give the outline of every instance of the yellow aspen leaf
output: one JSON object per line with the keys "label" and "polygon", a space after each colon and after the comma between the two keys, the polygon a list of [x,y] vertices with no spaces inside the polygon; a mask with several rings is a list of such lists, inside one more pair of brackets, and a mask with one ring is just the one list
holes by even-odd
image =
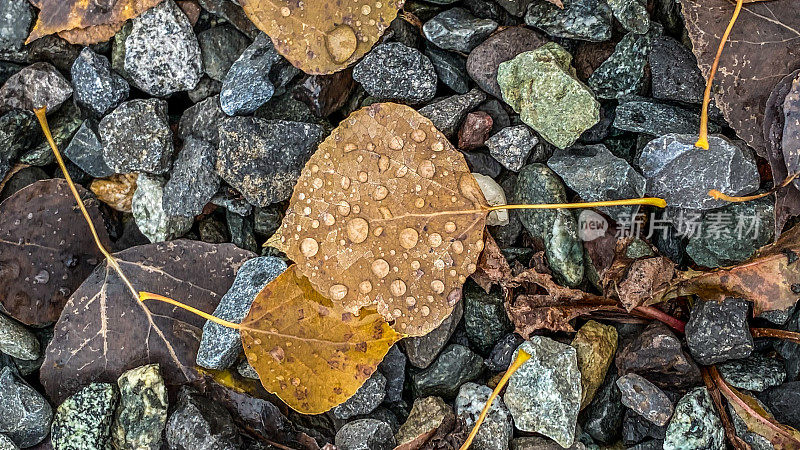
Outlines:
{"label": "yellow aspen leaf", "polygon": [[393,344],[402,338],[372,309],[365,309],[357,316],[319,294],[294,265],[264,288],[256,297],[240,328],[245,354],[267,390],[277,395],[290,407],[303,414],[317,414],[325,412],[350,398],[372,374]]}
{"label": "yellow aspen leaf", "polygon": [[252,22],[271,37],[276,49],[296,67],[309,74],[329,74],[343,69],[358,60],[372,48],[397,14],[404,0],[360,0],[346,1],[312,0],[299,1],[289,0],[241,0],[240,4]]}

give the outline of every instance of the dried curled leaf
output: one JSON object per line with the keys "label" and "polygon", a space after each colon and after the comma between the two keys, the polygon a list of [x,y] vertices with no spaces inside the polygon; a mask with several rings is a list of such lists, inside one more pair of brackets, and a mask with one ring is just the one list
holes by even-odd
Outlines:
{"label": "dried curled leaf", "polygon": [[484,245],[483,232],[488,210],[483,194],[461,155],[429,120],[407,106],[385,103],[372,105],[354,113],[332,132],[307,163],[297,183],[281,228],[279,245],[318,291],[355,315],[362,306],[376,305],[379,313],[393,323],[394,329],[410,336],[426,335],[449,316],[460,297],[461,286],[474,271]]}
{"label": "dried curled leaf", "polygon": [[122,27],[127,20],[138,16],[149,9],[159,4],[164,0],[108,0],[104,1],[70,0],[29,0],[32,4],[40,10],[37,21],[27,40],[28,43],[45,36],[57,33],[63,38],[74,44],[87,45],[107,41]]}
{"label": "dried curled leaf", "polygon": [[357,317],[319,294],[294,265],[262,289],[255,299],[241,331],[242,341],[248,360],[258,373],[264,387],[277,395],[292,408],[303,414],[317,414],[325,412],[348,399],[370,377],[391,347],[402,338],[373,310],[363,310]]}
{"label": "dried curled leaf", "polygon": [[241,0],[240,4],[252,22],[271,37],[276,49],[296,67],[309,74],[328,74],[341,70],[358,60],[372,48],[397,14],[405,0],[360,0],[346,1],[312,0],[299,1],[289,0]]}

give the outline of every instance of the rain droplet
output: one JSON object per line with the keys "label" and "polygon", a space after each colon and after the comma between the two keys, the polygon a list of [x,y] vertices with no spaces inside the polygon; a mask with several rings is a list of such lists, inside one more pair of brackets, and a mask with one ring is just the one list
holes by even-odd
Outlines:
{"label": "rain droplet", "polygon": [[280,11],[282,16],[284,17],[288,17],[291,13],[290,9],[287,7],[282,7]]}
{"label": "rain droplet", "polygon": [[366,16],[367,14],[368,16],[371,12],[371,8],[370,5],[364,4],[361,9],[361,13]]}
{"label": "rain droplet", "polygon": [[443,151],[444,150],[444,146],[442,142],[435,142],[431,147],[432,151],[437,152]]}
{"label": "rain droplet", "polygon": [[419,175],[425,178],[432,178],[435,173],[435,167],[433,163],[429,160],[425,160],[420,163],[418,170]]}
{"label": "rain droplet", "polygon": [[318,253],[319,247],[318,242],[312,238],[306,238],[301,241],[300,248],[301,252],[304,256],[309,258],[314,256]]}
{"label": "rain droplet", "polygon": [[419,143],[423,142],[426,138],[426,134],[423,130],[419,129],[415,129],[417,130],[412,131],[411,136],[413,140]]}
{"label": "rain droplet", "polygon": [[325,35],[326,39],[326,47],[332,59],[338,63],[342,63],[352,56],[358,46],[358,41],[354,31],[350,26],[343,24],[336,27]]}
{"label": "rain droplet", "polygon": [[404,165],[398,168],[395,174],[395,175],[397,178],[401,178],[405,176],[406,175],[408,171],[408,167]]}
{"label": "rain droplet", "polygon": [[412,270],[417,270],[421,267],[421,263],[417,260],[413,260],[415,261],[412,261],[411,266]]}
{"label": "rain droplet", "polygon": [[388,195],[388,189],[384,186],[379,186],[375,189],[374,194],[374,198],[379,201],[385,199]]}
{"label": "rain droplet", "polygon": [[312,186],[317,189],[319,189],[323,187],[324,183],[322,179],[320,178],[314,178],[314,179],[312,182]]}
{"label": "rain droplet", "polygon": [[384,278],[390,272],[390,267],[386,260],[380,259],[376,259],[371,265],[371,269],[374,275],[380,278]]}
{"label": "rain droplet", "polygon": [[312,228],[314,229],[318,228],[320,224],[319,220],[314,219],[311,223]]}
{"label": "rain droplet", "polygon": [[322,218],[323,223],[328,226],[330,226],[334,225],[336,221],[333,215],[328,213],[325,213]]}
{"label": "rain droplet", "polygon": [[456,254],[460,254],[463,253],[464,247],[462,241],[457,240],[452,243],[451,247]]}
{"label": "rain droplet", "polygon": [[348,238],[354,243],[358,244],[364,242],[367,238],[369,234],[369,224],[365,219],[361,218],[354,218],[348,222],[346,227],[347,231]]}
{"label": "rain droplet", "polygon": [[348,289],[345,285],[337,284],[329,287],[329,293],[332,300],[341,300],[347,295]]}
{"label": "rain droplet", "polygon": [[410,297],[406,297],[406,302],[407,306],[412,307],[416,304],[416,298],[414,297],[408,296]]}
{"label": "rain droplet", "polygon": [[474,263],[470,263],[467,267],[467,271],[470,273],[476,272],[475,271],[477,267]]}
{"label": "rain droplet", "polygon": [[431,282],[431,287],[434,292],[438,294],[442,294],[443,293],[445,288],[444,283],[440,280],[435,280]]}
{"label": "rain droplet", "polygon": [[423,305],[420,309],[420,312],[423,317],[426,317],[431,314],[429,313],[431,312],[429,307],[427,305]]}
{"label": "rain droplet", "polygon": [[349,143],[345,145],[344,144],[343,151],[346,153],[357,150],[357,146],[356,145],[352,143]]}
{"label": "rain droplet", "polygon": [[342,201],[337,204],[337,210],[342,216],[346,216],[350,214],[351,208],[350,204],[346,201]]}
{"label": "rain droplet", "polygon": [[365,172],[362,171],[358,173],[358,180],[363,183],[368,181],[368,174]]}
{"label": "rain droplet", "polygon": [[445,227],[444,228],[446,232],[451,233],[455,232],[457,228],[455,223],[451,221],[449,221],[445,223]]}
{"label": "rain droplet", "polygon": [[45,270],[41,270],[34,278],[35,283],[38,284],[46,284],[49,282],[50,276],[49,272]]}
{"label": "rain droplet", "polygon": [[387,156],[383,155],[379,158],[378,165],[379,171],[382,173],[388,170],[390,166],[391,160]]}
{"label": "rain droplet", "polygon": [[342,189],[346,189],[345,190],[349,188],[351,184],[351,182],[350,178],[346,177],[342,177],[340,181],[340,185]]}
{"label": "rain droplet", "polygon": [[370,281],[366,280],[363,280],[359,285],[359,289],[361,293],[366,294],[372,291],[372,285]]}
{"label": "rain droplet", "polygon": [[417,198],[415,201],[415,205],[417,208],[421,208],[425,206],[425,200],[422,198]]}
{"label": "rain droplet", "polygon": [[380,227],[376,227],[373,232],[374,236],[378,237],[379,236],[383,233],[384,228],[379,226]]}
{"label": "rain droplet", "polygon": [[388,145],[390,149],[397,150],[401,150],[404,146],[404,142],[402,138],[398,136],[393,136],[395,137],[392,137]]}
{"label": "rain droplet", "polygon": [[433,247],[437,247],[441,245],[442,243],[442,238],[440,234],[436,233],[431,233],[428,238],[429,244]]}
{"label": "rain droplet", "polygon": [[306,206],[303,210],[303,214],[307,216],[311,214],[312,213],[312,209],[310,207]]}
{"label": "rain droplet", "polygon": [[406,249],[410,249],[416,246],[419,236],[417,231],[413,228],[404,228],[399,234],[399,242],[402,247]]}
{"label": "rain droplet", "polygon": [[406,286],[405,282],[399,279],[395,279],[390,286],[390,291],[393,296],[399,297],[405,294],[406,290]]}

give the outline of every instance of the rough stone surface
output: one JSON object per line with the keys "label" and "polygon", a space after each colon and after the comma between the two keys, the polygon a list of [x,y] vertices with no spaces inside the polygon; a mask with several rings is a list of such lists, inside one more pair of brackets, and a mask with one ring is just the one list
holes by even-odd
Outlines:
{"label": "rough stone surface", "polygon": [[369,414],[378,407],[385,397],[386,391],[387,379],[377,370],[354,394],[343,403],[333,408],[332,413],[338,419],[346,420],[356,416]]}
{"label": "rough stone surface", "polygon": [[489,149],[491,156],[501,163],[504,167],[514,172],[518,172],[524,165],[530,153],[539,141],[537,137],[528,126],[523,124],[504,128],[489,138],[485,143]]}
{"label": "rough stone surface", "polygon": [[[214,316],[231,322],[240,323],[247,314],[256,295],[270,282],[286,270],[287,266],[283,260],[275,257],[258,257],[247,261],[239,270],[231,287],[221,300],[214,312]],[[242,351],[241,337],[238,330],[227,328],[213,322],[207,321],[203,328],[203,333],[197,357],[197,364],[205,368],[222,370],[231,366]]]}
{"label": "rough stone surface", "polygon": [[786,371],[783,363],[777,359],[765,356],[759,353],[753,353],[745,359],[731,360],[716,365],[716,366],[724,380],[733,387],[750,391],[759,392],[766,390],[768,388],[780,385],[786,378]]}
{"label": "rough stone surface", "polygon": [[576,352],[574,348],[545,337],[535,336],[520,345],[514,357],[522,350],[532,356],[511,376],[503,399],[513,417],[515,426],[520,430],[540,433],[556,441],[563,447],[571,446],[575,438],[575,431],[581,396],[580,373],[578,369]]}
{"label": "rough stone surface", "polygon": [[621,393],[621,403],[634,411],[656,425],[661,426],[665,426],[673,414],[673,404],[667,395],[656,386],[644,378],[634,373],[630,373],[617,379],[616,383]]}
{"label": "rough stone surface", "polygon": [[[616,108],[613,126],[618,129],[638,133],[643,133],[657,136],[661,136],[672,133],[685,134],[692,134],[697,132],[697,128],[700,118],[699,114],[677,106],[640,99],[623,102]],[[720,128],[711,121],[709,127],[709,133],[716,133]]]}
{"label": "rough stone surface", "polygon": [[750,302],[741,299],[727,298],[723,301],[698,301],[692,309],[690,319],[686,325],[686,340],[691,353],[695,360],[704,365],[710,365],[729,360],[744,358],[750,355],[754,347],[747,320]]}
{"label": "rough stone surface", "polygon": [[[751,446],[751,450],[774,450],[774,446],[770,443],[768,439],[754,432],[749,431],[747,424],[737,413],[730,403],[727,406],[727,410],[730,416],[737,436],[738,436]],[[769,409],[764,404],[757,399],[755,399],[759,406],[769,413]]]}
{"label": "rough stone surface", "polygon": [[494,372],[499,372],[507,370],[511,363],[513,355],[517,348],[524,340],[514,333],[509,333],[504,336],[495,344],[488,357],[484,362],[487,368]]}
{"label": "rough stone surface", "polygon": [[473,283],[468,283],[464,289],[464,319],[466,334],[472,347],[482,354],[488,353],[501,338],[513,328],[506,314],[503,298],[495,291],[488,293]]}
{"label": "rough stone surface", "polygon": [[181,117],[178,126],[178,137],[184,141],[192,137],[206,141],[217,147],[220,141],[219,132],[219,127],[221,123],[227,116],[223,111],[220,105],[220,100],[218,96],[212,96],[186,109]]}
{"label": "rough stone surface", "polygon": [[131,206],[134,218],[141,233],[152,242],[163,242],[183,236],[192,226],[194,217],[186,217],[168,214],[164,209],[164,191],[167,181],[164,177],[140,173],[137,179],[137,185],[131,201]]}
{"label": "rough stone surface", "polygon": [[395,436],[398,446],[407,443],[418,437],[437,429],[443,424],[454,421],[455,417],[454,413],[450,406],[439,397],[431,396],[432,397],[416,398],[407,419],[400,428]]}
{"label": "rough stone surface", "polygon": [[49,403],[35,390],[26,383],[23,379],[16,375],[11,367],[5,365],[0,372],[0,408],[3,412],[0,416],[0,431],[17,445],[22,448],[31,447],[43,441],[49,433],[53,412]]}
{"label": "rough stone surface", "polygon": [[15,444],[13,440],[12,440],[4,434],[0,433],[0,448],[4,449],[5,450],[19,450],[19,447]]}
{"label": "rough stone surface", "polygon": [[597,0],[563,0],[563,9],[551,3],[543,1],[538,1],[531,4],[525,15],[525,24],[541,29],[551,36],[599,42],[609,40],[611,36],[612,26],[612,11],[605,1]]}
{"label": "rough stone surface", "polygon": [[338,450],[392,450],[395,446],[395,440],[390,426],[384,422],[379,420],[366,418],[368,419],[360,419],[347,423],[336,433],[335,440],[335,445]]}
{"label": "rough stone surface", "polygon": [[[513,434],[513,423],[510,412],[501,399],[497,397],[493,402],[485,419],[480,428],[470,448],[477,450],[507,450]],[[469,382],[461,386],[455,401],[455,415],[464,420],[466,427],[471,429],[485,406],[493,390],[489,387]]]}
{"label": "rough stone surface", "polygon": [[434,363],[424,370],[411,375],[412,388],[416,397],[424,397],[434,395],[452,399],[456,395],[459,388],[463,383],[476,379],[483,371],[483,363],[482,358],[463,345],[451,344],[441,353]]}
{"label": "rough stone surface", "polygon": [[113,384],[103,383],[92,383],[71,396],[60,405],[56,410],[51,429],[51,441],[54,449],[61,450],[78,450],[101,449],[107,448],[110,435],[111,426],[118,397],[116,388]]}
{"label": "rough stone surface", "polygon": [[482,111],[476,111],[468,113],[463,124],[458,133],[458,148],[461,150],[473,150],[483,146],[492,128],[493,121],[490,115]]}
{"label": "rough stone surface", "polygon": [[186,16],[173,0],[165,0],[157,6],[148,10],[133,20],[130,34],[125,41],[124,69],[126,74],[140,90],[154,96],[165,96],[180,91],[192,90],[202,77],[202,62],[200,48],[191,24]]}
{"label": "rough stone surface", "polygon": [[458,302],[454,308],[450,316],[443,321],[438,327],[426,335],[417,337],[404,338],[401,342],[409,361],[412,366],[422,369],[427,368],[441,351],[452,335],[463,315],[463,302]]}
{"label": "rough stone surface", "polygon": [[123,103],[99,122],[99,133],[103,146],[103,153],[106,164],[117,173],[146,172],[154,174],[165,174],[170,168],[172,155],[174,150],[167,114],[167,103],[163,100],[151,98],[131,100]]}
{"label": "rough stone surface", "polygon": [[436,128],[449,138],[454,136],[469,112],[476,107],[486,99],[486,94],[478,89],[474,89],[466,94],[447,97],[429,104],[419,109],[419,113],[431,120]]}
{"label": "rough stone surface", "polygon": [[204,207],[219,189],[220,180],[215,170],[216,160],[216,149],[210,142],[190,137],[184,141],[184,145],[174,162],[170,178],[164,188],[162,204],[166,214],[173,216],[193,217],[201,213]]}
{"label": "rough stone surface", "polygon": [[166,388],[157,364],[150,364],[126,371],[121,375],[117,381],[120,394],[120,401],[115,413],[112,429],[112,442],[115,448],[132,448],[144,450],[160,450],[161,437],[166,423],[168,402]]}
{"label": "rough stone surface", "polygon": [[632,410],[626,409],[623,420],[622,431],[622,440],[625,445],[630,446],[641,444],[644,449],[661,450],[663,447],[663,441],[666,434],[667,426],[657,426]]}
{"label": "rough stone surface", "polygon": [[591,402],[600,386],[602,385],[617,349],[618,333],[614,327],[590,320],[579,329],[570,345],[575,348],[581,377],[582,394],[581,399],[581,410]]}
{"label": "rough stone surface", "polygon": [[500,64],[497,77],[504,99],[520,116],[521,120],[535,130],[546,140],[559,148],[565,148],[573,144],[583,132],[589,129],[599,121],[600,106],[589,89],[574,76],[574,71],[570,65],[572,57],[564,48],[554,43],[548,43],[535,50],[519,54],[513,59]]}
{"label": "rough stone surface", "polygon": [[228,24],[224,24],[209,29],[202,32],[197,35],[199,46],[201,50],[204,72],[213,80],[222,82],[232,65],[249,45],[250,41],[247,37]]}
{"label": "rough stone surface", "polygon": [[0,113],[4,113],[13,108],[30,111],[44,106],[48,112],[56,111],[73,93],[72,85],[68,82],[52,64],[45,62],[38,62],[25,67],[10,77],[0,88]]}
{"label": "rough stone surface", "polygon": [[646,7],[646,2],[639,0],[606,0],[615,16],[626,30],[640,34],[646,34],[650,26],[650,17]]}
{"label": "rough stone surface", "polygon": [[427,45],[424,51],[424,53],[432,62],[438,78],[443,84],[451,89],[458,94],[464,94],[468,92],[469,88],[469,77],[466,66],[466,59],[457,53],[442,50],[433,45]]}
{"label": "rough stone surface", "polygon": [[[74,102],[69,101],[51,115],[48,120],[53,139],[59,149],[62,149],[66,147],[83,122],[80,110]],[[41,131],[39,130],[38,144],[20,156],[19,162],[32,165],[43,166],[55,163],[55,156],[46,140],[42,139]]]}
{"label": "rough stone surface", "polygon": [[393,345],[379,365],[378,370],[386,378],[386,385],[384,402],[389,403],[396,403],[401,401],[405,382],[405,377],[407,362],[406,355],[400,350],[398,345]]}
{"label": "rough stone surface", "polygon": [[13,52],[21,50],[28,35],[34,16],[33,11],[29,3],[25,0],[7,0],[0,3],[0,53],[7,52]]}
{"label": "rough stone surface", "polygon": [[668,426],[663,446],[664,450],[695,449],[721,450],[725,449],[725,439],[723,427],[706,387],[697,387],[690,391],[679,400],[675,407],[675,412]]}
{"label": "rough stone surface", "polygon": [[119,105],[129,96],[129,85],[122,77],[111,70],[111,64],[105,56],[97,54],[86,46],[73,64],[71,70],[71,75],[75,101],[80,105],[88,110],[97,117],[101,117]]}
{"label": "rough stone surface", "polygon": [[617,354],[615,362],[618,370],[621,375],[633,372],[643,376],[661,388],[672,388],[694,386],[702,383],[699,369],[695,364],[682,350],[682,343],[669,328],[659,323],[653,323],[639,333]]}
{"label": "rough stone surface", "polygon": [[82,170],[94,178],[101,178],[110,176],[115,173],[105,162],[103,154],[103,146],[97,134],[88,119],[82,123],[80,127],[73,137],[69,144],[63,151],[65,156]]}
{"label": "rough stone surface", "polygon": [[289,198],[302,168],[316,149],[323,136],[324,128],[312,124],[279,120],[266,120],[250,117],[231,117],[222,121],[219,128],[220,143],[217,149],[217,157],[216,170],[220,177],[233,187],[240,191],[251,204],[264,207],[272,203],[285,200]]}
{"label": "rough stone surface", "polygon": [[482,42],[497,28],[498,24],[494,20],[477,18],[464,8],[457,7],[441,12],[425,23],[422,29],[425,36],[430,42],[443,49],[467,53],[471,52],[476,46]]}
{"label": "rough stone surface", "polygon": [[800,408],[797,407],[800,403],[800,381],[791,381],[769,389],[757,396],[770,410],[774,415],[775,419],[780,423],[787,425],[796,429],[800,428]]}
{"label": "rough stone surface", "polygon": [[3,314],[0,314],[0,352],[18,359],[27,360],[35,360],[41,356],[40,343],[34,334],[21,324]]}
{"label": "rough stone surface", "polygon": [[588,84],[598,98],[608,99],[623,98],[641,92],[644,81],[644,70],[647,63],[654,32],[639,35],[631,31],[623,37],[609,58],[602,63],[592,74],[588,80]]}
{"label": "rough stone surface", "polygon": [[[695,104],[701,103],[705,85],[705,81],[698,67],[696,59],[692,52],[677,40],[668,36],[654,38],[648,59],[652,76],[652,95],[655,99],[678,101]],[[638,0],[626,0],[633,2],[638,2]],[[625,0],[612,0],[616,1],[627,1]]]}
{"label": "rough stone surface", "polygon": [[668,205],[675,207],[701,210],[717,208],[727,204],[722,200],[717,200],[706,194],[711,188],[733,196],[750,194],[759,187],[760,179],[753,155],[750,150],[721,136],[709,136],[710,149],[706,150],[695,147],[696,135],[669,134],[650,141],[642,151],[639,162],[642,171],[647,180],[647,194],[665,199]]}
{"label": "rough stone surface", "polygon": [[412,103],[423,103],[432,99],[436,95],[437,76],[430,59],[419,51],[398,42],[389,42],[375,46],[353,69],[353,78],[360,83],[369,94],[381,100],[394,100]]}
{"label": "rough stone surface", "polygon": [[467,59],[466,68],[469,75],[481,89],[497,98],[502,98],[502,93],[497,80],[497,72],[500,64],[511,59],[524,52],[535,50],[547,41],[544,35],[536,31],[523,27],[510,27],[494,34],[472,50]]}
{"label": "rough stone surface", "polygon": [[609,370],[603,383],[596,393],[594,399],[585,410],[585,420],[583,424],[584,431],[597,441],[606,444],[612,443],[616,439],[622,424],[625,409],[621,402],[621,393],[616,384],[617,376],[616,368],[613,365]]}
{"label": "rough stone surface", "polygon": [[170,450],[237,450],[241,448],[242,443],[236,427],[230,414],[222,405],[194,392],[191,388],[182,388],[179,393],[177,403],[167,422],[165,437]]}
{"label": "rough stone surface", "polygon": [[29,147],[35,135],[33,130],[36,119],[33,112],[18,109],[14,109],[0,116],[0,177],[5,177],[18,155]]}

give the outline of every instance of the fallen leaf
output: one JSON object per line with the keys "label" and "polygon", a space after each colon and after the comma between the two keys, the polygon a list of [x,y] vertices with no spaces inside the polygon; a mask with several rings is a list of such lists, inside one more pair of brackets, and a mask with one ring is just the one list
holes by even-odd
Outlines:
{"label": "fallen leaf", "polygon": [[479,257],[476,270],[470,277],[489,294],[492,286],[501,284],[505,280],[512,278],[511,268],[502,252],[490,234],[486,232],[484,250]]}
{"label": "fallen leaf", "polygon": [[[134,297],[115,272],[107,264],[97,268],[69,299],[55,327],[53,339],[48,346],[39,379],[55,405],[91,381],[114,382],[121,373],[128,369],[151,363],[159,363],[168,384],[175,385],[198,380],[199,376],[195,369],[195,359],[205,319],[169,304],[159,302],[143,303]],[[161,293],[204,311],[213,311],[233,282],[236,270],[254,254],[229,244],[214,245],[197,241],[178,240],[170,242],[137,246],[115,254],[121,269],[137,289]]]}
{"label": "fallen leaf", "polygon": [[355,315],[361,307],[375,305],[379,313],[399,332],[412,336],[426,335],[449,316],[460,297],[461,286],[476,269],[479,256],[484,247],[483,236],[488,206],[463,157],[427,118],[407,106],[382,102],[361,109],[342,122],[320,146],[301,172],[279,233],[278,245],[309,279],[316,290]]}
{"label": "fallen leaf", "polygon": [[18,163],[13,166],[10,169],[0,181],[0,192],[2,192],[5,186],[12,177],[18,172],[30,166],[29,164]]}
{"label": "fallen leaf", "polygon": [[[86,232],[86,224],[65,180],[61,179],[51,179],[36,182],[15,193],[0,204],[0,298],[7,313],[27,325],[42,326],[56,321],[69,297],[92,271],[96,265],[105,258],[95,246],[92,235]],[[107,246],[109,242],[96,199],[88,192],[78,185],[78,191],[99,232],[101,239]]]}
{"label": "fallen leaf", "polygon": [[[715,77],[715,101],[725,118],[738,135],[763,156],[766,151],[765,140],[762,132],[766,102],[775,84],[786,75],[800,67],[800,11],[795,0],[774,0],[745,5],[734,27],[720,61],[721,70]],[[682,3],[682,9],[693,51],[704,76],[708,75],[723,33],[734,11],[734,4],[726,0],[687,0]]]}
{"label": "fallen leaf", "polygon": [[561,0],[546,0],[550,3],[562,9],[565,9]]}
{"label": "fallen leaf", "polygon": [[343,69],[358,60],[372,48],[395,17],[405,0],[388,0],[364,3],[326,0],[240,0],[240,4],[251,21],[261,30],[271,37],[276,49],[293,65],[308,74],[329,74]]}
{"label": "fallen leaf", "polygon": [[37,21],[26,42],[26,44],[45,36],[58,33],[63,38],[72,44],[87,45],[108,41],[116,32],[120,30],[126,21],[138,16],[149,9],[161,3],[164,0],[107,0],[103,1],[73,0],[29,0],[39,11]]}
{"label": "fallen leaf", "polygon": [[91,191],[96,195],[98,199],[115,209],[122,212],[132,212],[132,198],[137,186],[138,173],[130,173],[128,174],[116,174],[106,178],[101,178],[93,180],[90,186]]}
{"label": "fallen leaf", "polygon": [[373,373],[388,351],[401,337],[372,309],[364,309],[356,316],[319,294],[294,265],[262,289],[256,297],[248,314],[242,322],[241,336],[246,356],[266,389],[280,397],[290,407],[303,414],[321,414],[340,404],[352,396]]}
{"label": "fallen leaf", "polygon": [[617,242],[614,260],[609,268],[604,272],[601,281],[605,295],[611,298],[618,298],[628,312],[643,304],[665,289],[673,279],[675,275],[675,263],[663,256],[654,256],[634,259],[626,255],[628,247],[633,240],[629,240]]}

